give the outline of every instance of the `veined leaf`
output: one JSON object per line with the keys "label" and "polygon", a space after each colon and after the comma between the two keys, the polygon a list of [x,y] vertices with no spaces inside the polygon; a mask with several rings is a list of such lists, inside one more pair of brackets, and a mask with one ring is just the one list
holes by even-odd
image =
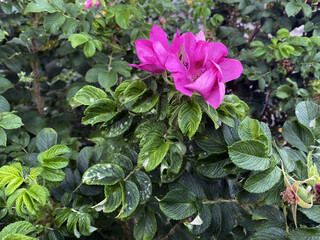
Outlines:
{"label": "veined leaf", "polygon": [[200,107],[198,103],[194,102],[186,102],[184,104],[179,111],[178,118],[178,123],[179,127],[183,133],[183,134],[187,135],[189,139],[191,139],[198,129],[202,116],[202,112]]}
{"label": "veined leaf", "polygon": [[159,204],[160,208],[165,215],[170,218],[176,220],[184,219],[190,216],[195,213],[197,209],[195,204],[196,198],[196,196],[191,192],[184,188],[177,188],[168,192],[168,194],[161,200]]}
{"label": "veined leaf", "polygon": [[162,161],[167,153],[169,149],[169,143],[164,141],[164,138],[154,137],[150,139],[149,139],[148,143],[146,143],[141,150],[138,157],[138,165],[140,168],[144,168],[147,172],[151,171],[157,167]]}
{"label": "veined leaf", "polygon": [[111,163],[106,163],[108,164],[97,164],[91,167],[83,174],[83,177],[82,181],[87,184],[90,185],[113,185],[115,184],[125,177],[125,175],[123,169],[119,166],[115,164]]}
{"label": "veined leaf", "polygon": [[232,162],[237,166],[244,169],[251,170],[264,170],[268,168],[270,164],[270,160],[268,157],[268,150],[265,145],[259,141],[253,140],[249,140],[245,141],[235,142],[232,146],[228,147],[229,151],[229,155]]}
{"label": "veined leaf", "polygon": [[138,205],[140,200],[140,196],[138,188],[135,183],[134,183],[130,181],[127,181],[122,184],[121,183],[122,193],[122,207],[117,217],[118,218],[124,218],[128,217],[134,212]]}

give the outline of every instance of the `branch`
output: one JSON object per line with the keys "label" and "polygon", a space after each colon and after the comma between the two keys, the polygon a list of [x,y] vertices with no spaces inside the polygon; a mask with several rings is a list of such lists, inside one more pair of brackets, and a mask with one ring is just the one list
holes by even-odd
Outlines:
{"label": "branch", "polygon": [[[34,78],[35,99],[35,101],[38,112],[43,116],[45,116],[44,107],[42,102],[41,93],[41,87],[39,81],[39,77],[37,61],[38,57],[38,51],[36,38],[35,37],[31,39],[32,47],[32,53],[34,57],[33,61],[32,62],[32,70]],[[38,26],[38,22],[37,17],[35,13],[32,14],[32,19],[33,27],[35,30]]]}
{"label": "branch", "polygon": [[269,89],[266,93],[265,98],[265,102],[262,110],[259,116],[260,120],[263,115],[265,111],[268,104],[269,96],[270,96],[270,92]]}
{"label": "branch", "polygon": [[254,39],[256,35],[256,34],[260,32],[261,26],[257,23],[255,26],[255,27],[251,33],[248,39],[248,43],[251,43]]}

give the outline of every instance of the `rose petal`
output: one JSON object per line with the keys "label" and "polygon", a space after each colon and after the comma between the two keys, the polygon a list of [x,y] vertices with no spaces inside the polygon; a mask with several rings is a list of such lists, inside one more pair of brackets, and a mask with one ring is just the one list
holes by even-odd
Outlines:
{"label": "rose petal", "polygon": [[198,40],[196,47],[195,46],[194,58],[194,62],[193,64],[195,68],[200,68],[204,67],[206,62],[208,51],[209,46],[207,42],[200,40],[199,42]]}
{"label": "rose petal", "polygon": [[196,39],[194,35],[190,32],[188,32],[182,35],[182,36],[184,40],[184,49],[186,54],[185,59],[188,62],[184,61],[189,67],[192,66],[194,53],[196,45]]}
{"label": "rose petal", "polygon": [[153,49],[158,58],[158,59],[162,66],[165,66],[165,63],[167,59],[169,54],[163,46],[159,41],[155,41],[154,43],[153,41]]}
{"label": "rose petal", "polygon": [[92,5],[92,0],[87,0],[85,4],[84,10],[85,9],[89,9]]}
{"label": "rose petal", "polygon": [[153,25],[153,26],[150,33],[150,41],[152,42],[159,41],[168,52],[169,48],[169,47],[166,34],[163,29],[155,25]]}
{"label": "rose petal", "polygon": [[97,8],[100,4],[101,3],[97,0],[96,0],[94,4]]}
{"label": "rose petal", "polygon": [[201,40],[203,41],[207,41],[205,39],[205,36],[201,28],[200,32],[196,35],[196,40],[197,42]]}
{"label": "rose petal", "polygon": [[166,69],[161,66],[162,65],[154,64],[142,64],[138,65],[134,64],[127,64],[130,66],[135,67],[142,70],[154,73],[163,73]]}
{"label": "rose petal", "polygon": [[153,45],[151,41],[139,39],[135,41],[136,51],[137,51],[137,55],[139,59],[143,64],[147,63],[152,64],[154,64],[158,62],[158,60],[155,54],[153,49]]}
{"label": "rose petal", "polygon": [[226,46],[221,43],[217,42],[211,42],[209,43],[208,56],[208,60],[212,60],[217,63],[221,63],[219,62],[223,61],[223,57],[227,56],[228,55],[228,51],[226,47]]}
{"label": "rose petal", "polygon": [[225,59],[223,62],[219,63],[219,65],[221,69],[223,78],[222,79],[223,82],[226,82],[239,78],[243,70],[242,64],[237,60],[233,59]]}
{"label": "rose petal", "polygon": [[217,72],[216,68],[212,67],[214,68],[210,68],[203,73],[203,74],[194,81],[187,84],[185,87],[186,88],[190,90],[195,91],[201,94],[204,98],[210,95],[210,92],[214,85],[217,80]]}
{"label": "rose petal", "polygon": [[225,86],[223,82],[217,81],[216,82],[216,83],[212,89],[211,88],[210,95],[204,99],[206,100],[205,101],[214,108],[217,109],[220,105],[221,104],[225,94]]}
{"label": "rose petal", "polygon": [[181,62],[177,56],[173,54],[170,54],[166,61],[166,62],[165,66],[167,70],[173,73],[182,73],[186,74],[186,68]]}
{"label": "rose petal", "polygon": [[180,52],[182,44],[183,44],[183,40],[180,36],[178,29],[177,28],[177,33],[170,47],[169,52],[174,54],[176,55]]}
{"label": "rose petal", "polygon": [[177,90],[186,95],[190,97],[192,96],[193,92],[193,91],[186,88],[185,86],[190,82],[187,77],[186,74],[182,73],[175,73],[171,75],[174,79],[175,86]]}

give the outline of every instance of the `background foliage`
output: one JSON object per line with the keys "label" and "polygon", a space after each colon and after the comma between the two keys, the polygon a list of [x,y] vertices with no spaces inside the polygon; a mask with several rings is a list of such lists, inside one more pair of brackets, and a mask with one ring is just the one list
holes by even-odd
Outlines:
{"label": "background foliage", "polygon": [[[184,1],[126,0],[114,2],[100,0],[100,6],[84,10],[84,1],[42,0],[14,0],[0,2],[0,61],[1,66],[0,81],[0,203],[1,239],[146,239],[319,239],[320,231],[318,179],[320,126],[320,14],[318,10],[318,1],[286,0],[273,1],[269,0],[188,0]],[[229,51],[228,57],[240,60],[245,68],[240,78],[227,84],[227,95],[218,110],[209,107],[199,95],[191,98],[177,94],[171,79],[133,69],[127,64],[139,62],[135,54],[134,40],[148,38],[153,23],[162,26],[171,41],[178,27],[180,32],[204,30],[208,40],[225,43]],[[288,178],[291,185],[300,180],[297,195],[308,205],[298,202],[297,216],[280,195],[286,188],[283,178]]]}

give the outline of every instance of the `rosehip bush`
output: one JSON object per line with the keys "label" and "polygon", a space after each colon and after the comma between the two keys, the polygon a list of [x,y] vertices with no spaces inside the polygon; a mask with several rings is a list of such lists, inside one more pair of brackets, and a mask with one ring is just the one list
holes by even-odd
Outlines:
{"label": "rosehip bush", "polygon": [[0,67],[0,240],[27,239],[174,239],[275,239],[320,239],[320,164],[320,81],[320,36],[318,2],[295,0],[272,1],[222,0],[218,1],[200,0],[175,1],[135,0],[110,1],[106,0],[14,0],[0,2]]}

